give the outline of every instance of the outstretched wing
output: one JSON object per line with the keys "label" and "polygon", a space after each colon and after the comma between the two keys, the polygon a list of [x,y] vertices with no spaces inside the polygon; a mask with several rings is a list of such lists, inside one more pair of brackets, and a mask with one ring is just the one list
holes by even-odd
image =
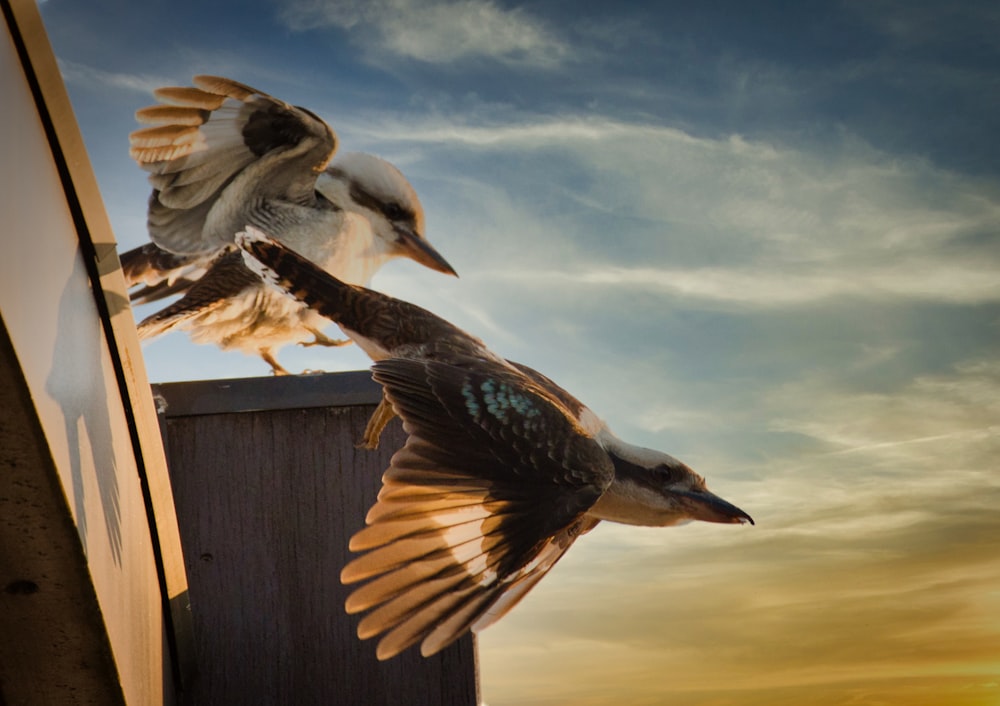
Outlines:
{"label": "outstretched wing", "polygon": [[197,87],[163,87],[154,92],[163,104],[140,109],[135,116],[140,122],[153,124],[130,134],[131,156],[148,172],[154,189],[149,204],[148,222],[151,239],[166,250],[178,253],[197,253],[217,249],[221,244],[203,230],[211,209],[229,183],[240,177],[245,198],[275,198],[307,206],[315,201],[315,179],[329,161],[336,149],[336,138],[330,127],[310,111],[295,107],[241,83],[220,77],[198,76],[193,80]]}
{"label": "outstretched wing", "polygon": [[341,577],[345,583],[368,581],[352,593],[346,605],[349,612],[371,611],[360,621],[358,633],[363,639],[382,634],[376,653],[383,660],[420,641],[423,655],[434,654],[471,628],[484,627],[503,615],[554,565],[577,537],[597,523],[584,515],[611,482],[613,471],[609,457],[586,431],[580,428],[557,401],[514,368],[498,362],[473,358],[456,358],[449,361],[392,359],[376,363],[372,369],[409,436],[405,446],[393,456],[377,501],[367,516],[368,527],[351,538],[351,550],[366,552],[346,566]]}

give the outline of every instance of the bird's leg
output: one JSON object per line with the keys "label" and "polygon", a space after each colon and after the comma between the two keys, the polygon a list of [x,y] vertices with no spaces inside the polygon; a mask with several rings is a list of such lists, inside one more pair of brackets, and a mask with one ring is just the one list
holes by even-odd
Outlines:
{"label": "bird's leg", "polygon": [[373,450],[378,447],[381,434],[388,422],[392,420],[395,415],[393,408],[386,398],[383,391],[383,396],[378,406],[370,418],[366,427],[362,441],[357,447]]}
{"label": "bird's leg", "polygon": [[318,345],[329,347],[336,347],[346,345],[352,342],[350,339],[333,339],[327,336],[317,329],[307,327],[307,330],[314,336],[314,340],[310,341],[299,342],[299,345],[307,347]]}
{"label": "bird's leg", "polygon": [[289,371],[279,364],[270,351],[270,349],[262,348],[258,351],[261,358],[271,366],[273,375],[279,376],[290,375]]}

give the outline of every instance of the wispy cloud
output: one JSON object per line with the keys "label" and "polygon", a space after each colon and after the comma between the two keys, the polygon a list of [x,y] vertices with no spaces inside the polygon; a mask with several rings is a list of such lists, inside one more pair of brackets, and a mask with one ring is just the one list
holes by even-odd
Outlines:
{"label": "wispy cloud", "polygon": [[981,463],[987,454],[1000,453],[1000,365],[995,361],[972,361],[959,364],[951,373],[919,376],[905,389],[887,392],[861,392],[850,395],[829,390],[822,378],[788,383],[771,394],[769,404],[786,412],[771,423],[776,431],[789,431],[809,436],[827,445],[835,455],[850,454],[891,461],[894,467],[910,471],[939,469]]}
{"label": "wispy cloud", "polygon": [[1000,301],[1000,280],[996,275],[996,268],[988,263],[923,263],[915,265],[857,268],[847,267],[840,270],[809,268],[789,272],[774,268],[703,268],[691,269],[608,267],[588,269],[545,269],[489,272],[481,276],[494,280],[545,289],[574,285],[643,292],[720,303],[743,308],[800,307],[835,298],[845,297],[859,300],[890,297],[963,304]]}
{"label": "wispy cloud", "polygon": [[941,6],[934,2],[900,2],[896,0],[880,0],[876,2],[850,3],[847,7],[851,12],[856,13],[887,36],[905,46],[922,47],[937,47],[961,43],[985,45],[991,41],[1000,27],[1000,13],[995,4],[988,1],[972,0],[960,6]]}
{"label": "wispy cloud", "polygon": [[409,0],[290,0],[280,9],[280,19],[294,30],[333,28],[349,29],[362,39],[361,48],[371,51],[374,47],[398,56],[438,64],[473,58],[483,58],[509,64],[537,67],[552,67],[564,62],[571,50],[538,19],[523,9],[505,9],[488,0],[434,0],[428,3]]}
{"label": "wispy cloud", "polygon": [[[371,121],[357,132],[373,142],[424,147],[424,161],[440,173],[455,173],[454,162],[460,158],[466,175],[462,185],[449,184],[448,209],[455,218],[463,187],[478,192],[468,205],[480,211],[491,198],[512,199],[491,189],[489,180],[509,163],[515,163],[522,177],[501,172],[498,183],[527,183],[518,219],[528,222],[525,230],[507,227],[502,240],[508,251],[516,251],[519,236],[529,236],[535,253],[541,241],[561,243],[557,268],[527,264],[512,269],[510,260],[481,259],[479,263],[501,262],[506,266],[481,275],[527,286],[562,286],[568,284],[627,289],[746,307],[803,306],[842,297],[970,304],[1000,300],[1000,257],[989,241],[1000,229],[1000,194],[995,184],[936,168],[920,159],[893,158],[845,135],[840,144],[791,147],[734,137],[698,138],[670,126],[629,123],[603,117],[567,118],[508,115],[499,122],[484,124],[475,109],[464,116]],[[575,234],[593,232],[593,218],[621,222],[613,238],[590,242],[588,252]],[[656,253],[635,264],[622,257],[628,252]],[[558,209],[559,201],[572,202],[573,208]],[[534,210],[540,200],[549,210]]]}
{"label": "wispy cloud", "polygon": [[[796,412],[777,426],[816,437],[828,450],[774,453],[763,481],[731,483],[720,492],[755,514],[759,526],[740,529],[694,525],[664,531],[607,525],[581,540],[554,573],[503,623],[483,634],[484,676],[519,673],[516,683],[497,677],[485,687],[513,703],[545,703],[551,685],[572,678],[583,703],[669,703],[819,704],[900,702],[898,693],[915,680],[925,680],[906,703],[929,704],[942,701],[976,704],[995,691],[995,656],[1000,636],[992,616],[1000,607],[995,587],[1000,581],[1000,483],[995,474],[1000,422],[1000,369],[994,361],[969,361],[950,371],[918,378],[893,395],[846,391],[821,380],[803,381],[762,400],[756,413],[767,417],[777,408]],[[617,693],[608,695],[590,674],[616,674]],[[544,654],[545,670],[532,666]]]}
{"label": "wispy cloud", "polygon": [[151,95],[153,90],[159,87],[172,84],[175,80],[161,76],[110,71],[63,59],[58,59],[58,65],[61,73],[67,84],[93,85],[99,85]]}
{"label": "wispy cloud", "polygon": [[483,117],[479,110],[473,109],[463,115],[454,115],[447,118],[424,116],[395,117],[357,125],[356,130],[380,141],[396,141],[451,145],[464,145],[476,147],[525,148],[536,146],[611,139],[626,135],[662,135],[672,139],[686,139],[686,135],[680,130],[650,125],[628,124],[601,117],[564,117],[554,116],[538,118],[510,115],[509,121],[484,124],[479,122]]}

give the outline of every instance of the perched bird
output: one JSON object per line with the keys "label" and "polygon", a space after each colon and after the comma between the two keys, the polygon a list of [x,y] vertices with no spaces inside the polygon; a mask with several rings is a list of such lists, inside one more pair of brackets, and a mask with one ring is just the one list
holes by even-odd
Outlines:
{"label": "perched bird", "polygon": [[163,87],[154,92],[163,103],[138,110],[137,120],[154,125],[130,134],[131,155],[149,174],[153,189],[148,208],[149,243],[120,256],[133,303],[152,302],[177,293],[183,297],[139,323],[141,340],[178,328],[189,330],[192,340],[260,355],[278,375],[286,373],[273,356],[277,347],[294,342],[304,345],[339,345],[347,342],[328,338],[319,330],[329,323],[317,313],[263,285],[230,247],[235,233],[250,225],[264,228],[327,271],[350,283],[367,283],[380,266],[394,257],[408,257],[436,271],[454,275],[455,271],[424,237],[424,214],[414,189],[395,167],[378,157],[360,153],[339,154],[331,161],[338,144],[333,130],[314,114],[227,78],[196,76],[195,87]]}
{"label": "perched bird", "polygon": [[[341,580],[347,584],[366,582],[351,593],[345,606],[350,613],[369,611],[357,629],[362,639],[382,634],[376,654],[382,660],[420,641],[423,655],[434,654],[470,629],[478,631],[502,617],[545,575],[577,538],[603,520],[635,525],[668,526],[691,520],[725,523],[754,522],[747,513],[706,490],[704,479],[671,455],[625,443],[582,403],[539,372],[495,355],[479,340],[427,310],[370,290],[338,281],[281,244],[250,227],[236,238],[251,268],[333,321],[374,359],[373,378],[383,385],[384,400],[401,419],[408,438],[383,475],[383,486],[366,519],[367,527],[351,537],[350,550],[363,553],[342,569]],[[391,412],[375,423],[376,428],[392,417]]]}

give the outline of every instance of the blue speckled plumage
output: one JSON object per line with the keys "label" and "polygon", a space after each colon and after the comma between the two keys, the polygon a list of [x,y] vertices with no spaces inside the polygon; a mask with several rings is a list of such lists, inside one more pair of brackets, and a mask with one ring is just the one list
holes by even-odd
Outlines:
{"label": "blue speckled plumage", "polygon": [[[541,410],[526,396],[518,392],[512,385],[492,379],[488,379],[479,385],[482,393],[482,400],[485,405],[486,411],[497,419],[504,422],[510,421],[511,411],[524,418],[530,419],[539,415]],[[469,386],[463,386],[463,394],[466,399],[467,407],[474,418],[479,419],[482,408]]]}
{"label": "blue speckled plumage", "polygon": [[481,410],[477,397],[473,394],[471,384],[465,383],[462,387],[462,394],[466,401],[466,408],[471,415],[475,418],[479,417]]}

